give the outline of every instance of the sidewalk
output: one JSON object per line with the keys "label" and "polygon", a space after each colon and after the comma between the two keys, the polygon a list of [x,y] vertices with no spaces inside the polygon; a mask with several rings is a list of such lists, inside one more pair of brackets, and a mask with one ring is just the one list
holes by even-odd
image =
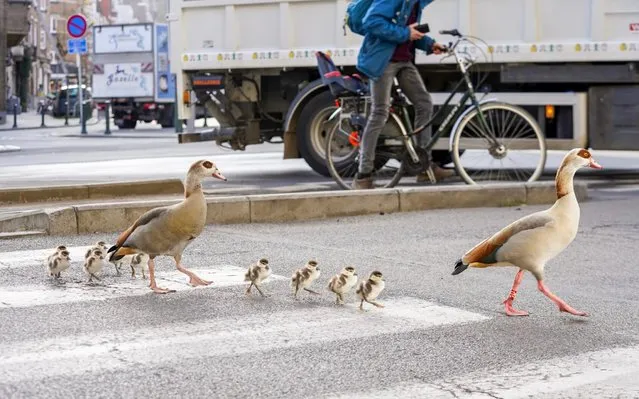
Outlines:
{"label": "sidewalk", "polygon": [[[7,114],[7,123],[0,126],[0,132],[13,131],[32,129],[61,128],[80,127],[79,118],[73,118],[69,117],[68,122],[65,126],[64,117],[59,118],[55,118],[49,114],[45,114],[44,127],[42,127],[42,116],[34,111],[28,111],[17,115],[17,127],[13,129],[13,114]],[[162,128],[155,122],[148,123],[139,122],[135,129],[124,129],[120,130],[115,124],[111,115],[110,131],[115,132],[119,131],[126,133],[148,130],[165,131],[173,130],[175,128]],[[106,127],[105,123],[104,112],[94,111],[92,117],[88,119],[86,124],[88,132],[91,126],[100,126],[102,133]],[[207,125],[204,126],[204,119],[197,119],[194,124],[196,132],[207,131],[219,126],[218,122],[213,118],[207,118]],[[132,136],[127,133],[127,137]]]}
{"label": "sidewalk", "polygon": [[[65,117],[55,118],[49,114],[45,114],[44,121],[45,127],[42,126],[42,116],[34,111],[28,111],[17,115],[17,119],[16,128],[13,127],[14,123],[14,115],[10,113],[7,114],[7,123],[3,125],[0,125],[0,131],[49,128],[55,128],[80,126],[79,118],[73,118],[69,117],[68,121],[68,125],[65,125]],[[94,112],[91,118],[87,120],[87,126],[96,124],[100,121],[96,118],[98,112]]]}

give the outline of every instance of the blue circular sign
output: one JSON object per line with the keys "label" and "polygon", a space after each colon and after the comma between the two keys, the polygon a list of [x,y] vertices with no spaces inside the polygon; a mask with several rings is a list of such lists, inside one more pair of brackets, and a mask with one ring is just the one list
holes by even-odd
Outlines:
{"label": "blue circular sign", "polygon": [[75,14],[70,17],[67,21],[67,31],[70,36],[74,38],[80,38],[86,33],[87,27],[87,22],[84,16],[79,14]]}

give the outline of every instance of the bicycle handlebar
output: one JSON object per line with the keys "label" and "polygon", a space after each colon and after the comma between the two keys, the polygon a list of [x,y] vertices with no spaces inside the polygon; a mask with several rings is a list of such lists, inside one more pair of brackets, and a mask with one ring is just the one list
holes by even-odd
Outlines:
{"label": "bicycle handlebar", "polygon": [[451,30],[440,30],[439,33],[443,35],[448,35],[457,37],[461,37],[462,35],[457,29],[453,29]]}

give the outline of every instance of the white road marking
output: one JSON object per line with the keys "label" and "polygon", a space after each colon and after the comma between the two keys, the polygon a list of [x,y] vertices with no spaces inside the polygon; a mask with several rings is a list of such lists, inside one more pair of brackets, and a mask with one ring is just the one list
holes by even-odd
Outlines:
{"label": "white road marking", "polygon": [[[54,283],[47,285],[36,285],[6,286],[0,287],[0,308],[26,307],[88,301],[101,301],[123,297],[140,296],[152,293],[148,286],[148,272],[145,270],[146,280],[142,280],[140,271],[136,269],[136,276],[135,281],[127,272],[127,267],[123,265],[121,280],[115,283],[104,283],[94,280],[94,284],[87,284],[88,278],[82,282],[70,282],[63,278],[60,284]],[[243,278],[247,268],[228,265],[220,265],[212,268],[202,269],[191,269],[202,278],[214,281],[210,286],[194,287],[188,285],[188,277],[182,273],[176,270],[168,272],[156,272],[156,281],[159,286],[180,291],[241,285],[247,285]],[[265,281],[283,279],[288,280],[288,277],[273,274]]]}
{"label": "white road marking", "polygon": [[[46,249],[25,250],[6,252],[0,252],[0,268],[18,268],[44,265],[44,261],[55,252],[57,246]],[[76,264],[80,264],[80,267],[84,262],[84,256],[87,250],[95,245],[94,244],[87,246],[67,247],[67,249],[70,253],[72,268]],[[108,242],[106,246],[110,247],[111,246]],[[60,245],[64,245],[64,243],[60,243]]]}
{"label": "white road marking", "polygon": [[[121,180],[145,178],[155,178],[174,177],[183,178],[190,165],[201,156],[179,156],[177,157],[126,159],[86,162],[58,163],[30,165],[28,169],[23,166],[5,166],[0,169],[0,182],[18,181],[30,179],[49,179],[63,175],[69,175],[78,180],[113,180],[115,175]],[[216,154],[212,158],[230,181],[230,176],[237,177],[247,174],[252,175],[256,173],[256,164],[261,174],[294,172],[312,172],[311,168],[301,159],[293,159],[283,162],[281,152],[267,152],[265,153],[235,154]],[[158,162],[163,166],[157,169]],[[140,174],[140,170],[146,171]]]}
{"label": "white road marking", "polygon": [[171,364],[179,360],[204,357],[214,357],[252,353],[334,341],[369,337],[392,333],[404,333],[438,326],[485,321],[491,317],[454,308],[441,306],[414,298],[401,297],[384,299],[385,309],[374,308],[366,312],[358,311],[356,303],[350,303],[343,307],[330,306],[240,317],[207,320],[199,323],[177,323],[158,327],[113,331],[80,336],[64,336],[51,339],[16,342],[0,345],[0,384],[9,384],[21,381],[129,368],[134,363],[138,368],[160,364]]}
{"label": "white road marking", "polygon": [[400,398],[404,399],[415,398],[443,399],[458,398],[484,399],[499,397],[512,399],[521,398],[555,398],[582,397],[586,391],[591,398],[615,397],[620,398],[639,398],[639,345],[584,353],[578,355],[551,359],[523,364],[514,364],[509,368],[497,370],[487,369],[428,383],[405,383],[383,390],[331,396],[326,397],[338,399],[364,398],[371,399]]}

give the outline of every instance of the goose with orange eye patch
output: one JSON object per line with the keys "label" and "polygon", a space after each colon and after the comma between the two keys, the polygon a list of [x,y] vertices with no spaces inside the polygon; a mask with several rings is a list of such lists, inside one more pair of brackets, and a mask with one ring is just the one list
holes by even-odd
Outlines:
{"label": "goose with orange eye patch", "polygon": [[211,176],[218,179],[225,181],[227,181],[227,178],[222,175],[220,171],[214,163],[210,161],[205,161],[201,163],[204,169],[212,171],[211,172]]}
{"label": "goose with orange eye patch", "polygon": [[107,251],[109,262],[116,262],[127,256],[143,253],[149,256],[147,261],[150,287],[153,292],[160,294],[164,294],[175,291],[158,286],[155,278],[155,257],[160,256],[169,256],[173,258],[178,271],[188,276],[190,286],[208,286],[213,282],[203,279],[182,264],[182,255],[184,251],[202,232],[206,224],[207,216],[207,204],[202,187],[202,180],[209,177],[213,177],[223,181],[227,180],[213,162],[208,160],[197,160],[191,164],[188,170],[184,185],[184,198],[181,202],[170,205],[153,208],[143,214],[118,237],[115,244]]}
{"label": "goose with orange eye patch", "polygon": [[591,168],[598,169],[603,169],[603,166],[602,166],[593,159],[591,154],[588,150],[584,149],[580,149],[577,153],[577,156],[584,159],[588,163],[583,165],[583,166],[587,166]]}
{"label": "goose with orange eye patch", "polygon": [[553,259],[568,247],[577,235],[580,218],[580,209],[574,189],[574,176],[577,170],[586,167],[600,169],[604,168],[592,158],[590,151],[582,148],[575,148],[567,153],[557,171],[555,180],[557,199],[552,207],[523,217],[514,221],[499,231],[476,245],[456,261],[452,275],[458,275],[469,267],[482,269],[493,267],[514,266],[519,268],[508,296],[504,302],[506,316],[527,316],[527,312],[515,309],[513,303],[526,270],[536,278],[538,290],[558,306],[560,311],[579,316],[589,316],[586,312],[576,310],[548,289],[544,282],[545,276],[544,270],[547,262]]}

